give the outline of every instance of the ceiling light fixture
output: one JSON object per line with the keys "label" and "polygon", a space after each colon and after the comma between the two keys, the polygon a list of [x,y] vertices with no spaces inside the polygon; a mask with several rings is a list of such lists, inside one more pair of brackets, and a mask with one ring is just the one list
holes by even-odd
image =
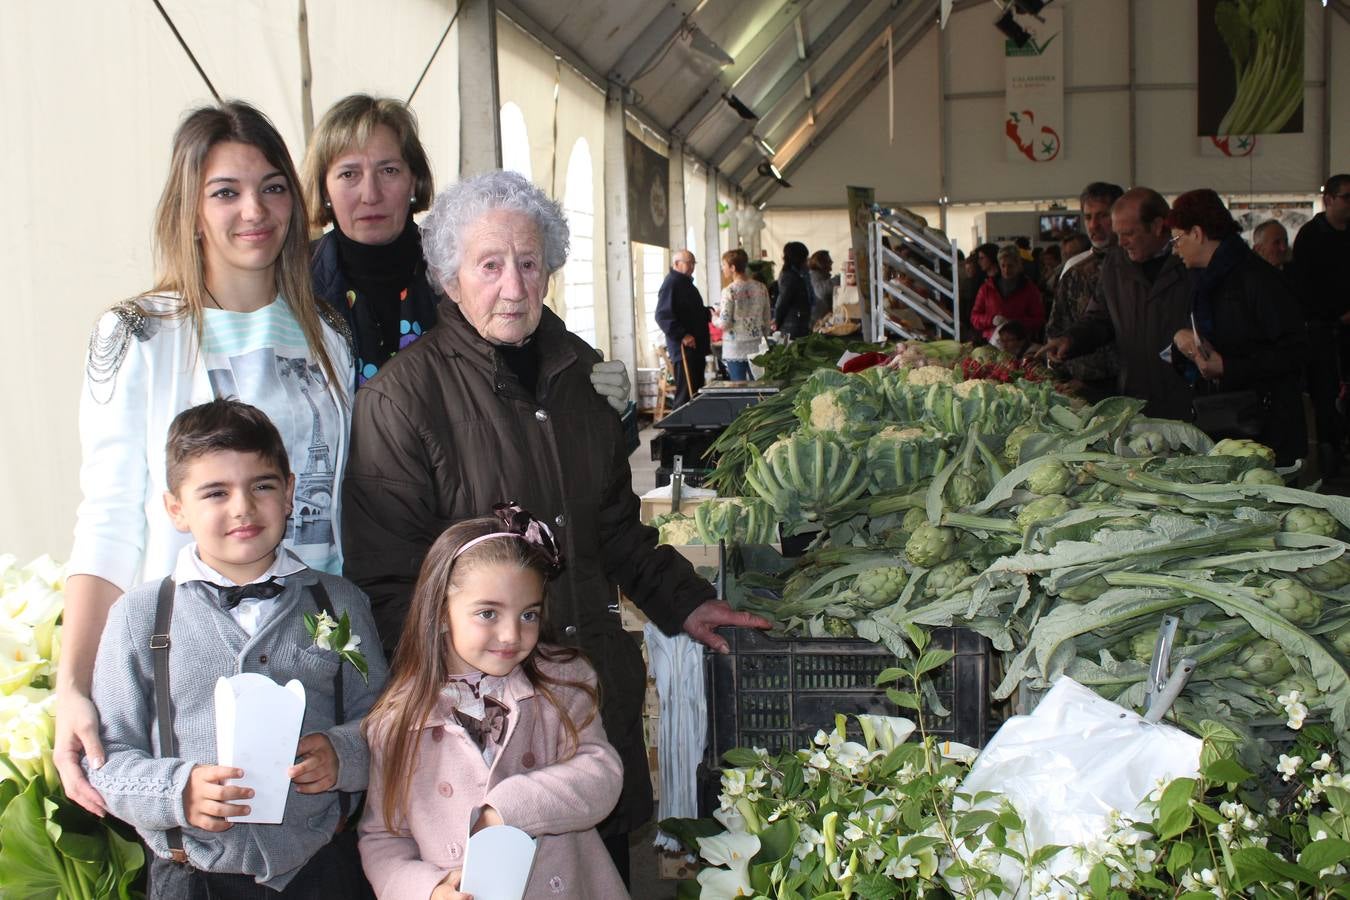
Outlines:
{"label": "ceiling light fixture", "polygon": [[781,187],[790,188],[791,184],[785,179],[780,171],[773,163],[766,161],[759,164],[756,171],[762,176],[771,178],[778,183]]}
{"label": "ceiling light fixture", "polygon": [[1017,47],[1024,47],[1031,39],[1031,34],[1016,21],[1011,10],[1007,10],[994,24],[996,28],[1001,32]]}
{"label": "ceiling light fixture", "polygon": [[720,66],[728,66],[734,64],[734,58],[713,41],[696,25],[688,22],[680,35],[687,40],[690,49],[713,60]]}
{"label": "ceiling light fixture", "polygon": [[776,150],[764,140],[756,136],[753,139],[756,147],[763,155],[770,159],[776,156]]}

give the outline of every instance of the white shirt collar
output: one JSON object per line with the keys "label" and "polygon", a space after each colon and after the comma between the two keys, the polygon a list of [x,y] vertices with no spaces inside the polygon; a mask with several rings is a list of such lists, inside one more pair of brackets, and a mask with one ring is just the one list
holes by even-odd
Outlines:
{"label": "white shirt collar", "polygon": [[[234,582],[202,561],[198,555],[196,542],[191,542],[180,550],[173,574],[174,583],[181,585],[191,581],[202,581],[218,586],[227,587],[236,586]],[[282,578],[295,574],[306,569],[307,565],[288,548],[283,545],[278,547],[275,558],[271,566],[249,583],[259,583],[275,577]]]}

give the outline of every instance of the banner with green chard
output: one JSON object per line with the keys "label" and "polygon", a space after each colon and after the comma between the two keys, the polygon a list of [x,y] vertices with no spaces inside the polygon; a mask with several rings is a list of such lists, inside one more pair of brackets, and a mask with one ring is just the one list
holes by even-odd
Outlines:
{"label": "banner with green chard", "polygon": [[1350,758],[1350,543],[1350,500],[1287,486],[1296,473],[1276,471],[1270,449],[1246,440],[1215,443],[1188,423],[1143,418],[1139,401],[1116,397],[1086,408],[1041,382],[1020,377],[964,379],[970,356],[944,347],[931,358],[905,348],[919,368],[873,368],[854,375],[821,369],[744,412],[721,437],[713,487],[768,507],[786,532],[819,531],[805,556],[766,565],[762,555],[728,580],[732,604],[768,617],[783,635],[867,638],[906,658],[905,625],[966,627],[990,638],[1006,673],[994,696],[1033,696],[1065,673],[1125,707],[1142,708],[1152,644],[1162,614],[1181,617],[1174,658],[1195,657],[1198,669],[1172,710],[1173,720],[1194,732],[1202,719],[1216,720],[1242,737],[1241,760],[1253,771],[1273,766],[1290,705],[1280,699],[1295,696],[1309,718],[1333,726],[1342,758]]}
{"label": "banner with green chard", "polygon": [[40,900],[85,900],[140,897],[132,887],[144,862],[144,853],[129,831],[108,819],[99,819],[66,799],[52,761],[55,698],[53,689],[59,656],[64,575],[61,566],[45,556],[21,567],[12,555],[0,556],[0,896]]}

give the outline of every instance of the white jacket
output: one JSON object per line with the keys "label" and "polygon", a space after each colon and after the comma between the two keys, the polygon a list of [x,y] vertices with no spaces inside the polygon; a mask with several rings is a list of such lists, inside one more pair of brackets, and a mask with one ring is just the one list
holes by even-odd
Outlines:
{"label": "white jacket", "polygon": [[[174,529],[162,500],[166,488],[165,443],[170,422],[181,411],[214,399],[204,360],[197,347],[191,319],[142,316],[140,309],[166,311],[177,305],[176,296],[141,298],[116,305],[101,317],[91,336],[81,394],[79,421],[82,455],[80,478],[83,499],[79,507],[67,574],[89,574],[105,579],[124,591],[141,582],[171,573],[179,550],[193,538]],[[345,325],[322,304],[325,348],[339,374],[353,366]],[[348,451],[353,379],[330,387],[342,419],[335,455],[336,485],[341,485]],[[306,447],[287,447],[293,466],[305,458]],[[334,494],[333,523],[340,523],[339,492]]]}

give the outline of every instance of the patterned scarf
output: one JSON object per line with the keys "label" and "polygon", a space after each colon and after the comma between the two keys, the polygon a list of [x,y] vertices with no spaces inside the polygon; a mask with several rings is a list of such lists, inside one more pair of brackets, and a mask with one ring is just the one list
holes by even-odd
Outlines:
{"label": "patterned scarf", "polygon": [[507,679],[478,673],[452,676],[441,692],[442,697],[452,705],[455,719],[479,748],[487,765],[491,766],[499,749],[503,745],[507,731],[509,708],[500,698],[504,695]]}

